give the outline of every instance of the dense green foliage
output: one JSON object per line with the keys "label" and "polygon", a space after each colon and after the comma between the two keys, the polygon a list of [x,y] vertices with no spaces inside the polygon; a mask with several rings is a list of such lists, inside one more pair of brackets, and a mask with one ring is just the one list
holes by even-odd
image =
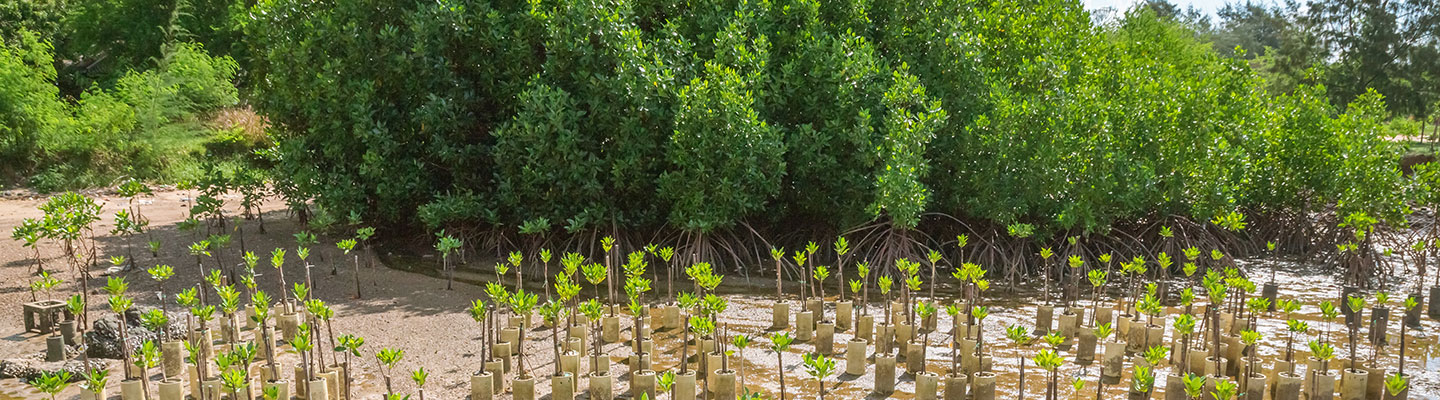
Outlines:
{"label": "dense green foliage", "polygon": [[0,140],[0,171],[12,180],[27,179],[32,186],[44,190],[68,187],[105,186],[121,176],[174,180],[183,179],[198,171],[195,160],[211,137],[211,131],[196,120],[198,115],[238,104],[238,92],[231,82],[239,66],[228,57],[212,58],[197,44],[181,43],[168,50],[155,69],[125,72],[110,89],[93,86],[72,102],[62,96],[56,84],[57,74],[50,45],[29,31],[21,31],[15,45],[0,44]]}
{"label": "dense green foliage", "polygon": [[[819,1],[815,0],[385,1],[217,0],[0,1],[0,157],[7,180],[47,188],[103,185],[122,175],[174,181],[216,170],[197,161],[259,152],[292,206],[313,200],[325,214],[351,215],[429,227],[531,227],[577,231],[612,225],[711,231],[754,220],[812,221],[833,229],[879,220],[912,230],[936,212],[999,226],[1029,222],[1046,233],[1103,231],[1120,222],[1176,216],[1202,220],[1238,209],[1266,213],[1331,209],[1395,221],[1402,211],[1396,148],[1386,138],[1434,127],[1420,118],[1438,114],[1437,0],[1298,2],[1281,7],[1237,3],[1222,10],[1216,22],[1161,0],[1149,0],[1125,12],[1091,14],[1076,0]],[[260,112],[241,128],[214,121],[238,104]],[[240,174],[257,186],[265,179],[254,170]]]}
{"label": "dense green foliage", "polygon": [[246,28],[247,47],[259,54],[249,71],[261,77],[254,102],[278,127],[282,173],[329,209],[440,227],[478,223],[510,228],[541,217],[571,231],[611,223],[711,231],[756,218],[806,217],[839,228],[879,218],[912,229],[928,211],[998,223],[1029,222],[1056,229],[1103,231],[1116,222],[1173,215],[1205,220],[1238,208],[1276,211],[1333,206],[1384,217],[1399,217],[1397,148],[1384,139],[1385,105],[1378,94],[1363,95],[1347,106],[1334,103],[1323,86],[1303,84],[1277,96],[1243,58],[1219,54],[1189,26],[1142,6],[1109,24],[1096,25],[1076,1],[1038,0],[904,2],[708,1],[685,3],[613,0],[598,2],[315,2],[276,0],[258,3]]}

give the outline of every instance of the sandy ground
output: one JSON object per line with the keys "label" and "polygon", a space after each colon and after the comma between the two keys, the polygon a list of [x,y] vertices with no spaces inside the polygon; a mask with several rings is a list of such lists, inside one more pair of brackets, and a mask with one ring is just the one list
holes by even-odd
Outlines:
{"label": "sandy ground", "polygon": [[[336,310],[335,331],[365,337],[364,359],[357,367],[357,398],[378,399],[385,388],[380,368],[371,355],[382,347],[405,349],[406,356],[392,374],[396,391],[415,394],[418,388],[408,379],[409,371],[423,367],[432,374],[424,392],[429,399],[462,399],[467,397],[471,372],[481,369],[479,327],[465,311],[470,300],[486,298],[479,286],[456,281],[454,290],[445,290],[445,280],[421,273],[385,267],[359,269],[364,299],[355,299],[355,274],[351,261],[332,245],[338,237],[322,237],[312,256],[315,297],[325,300]],[[777,399],[779,390],[776,355],[768,350],[771,298],[774,280],[729,277],[726,286],[738,292],[726,295],[732,303],[724,318],[732,332],[751,335],[753,345],[732,359],[747,387]],[[19,304],[30,301],[27,283],[32,269],[29,250],[16,241],[0,241],[0,358],[11,358],[43,352],[43,335],[23,332]],[[165,244],[159,260],[142,253],[145,239],[134,238],[141,267],[165,263],[176,268],[176,278],[166,285],[173,288],[201,281],[194,260],[184,249],[194,239],[189,232],[179,232],[174,224],[185,217],[188,192],[170,190],[146,199],[142,208],[151,221],[152,236]],[[1008,293],[998,290],[984,334],[993,350],[999,398],[1014,398],[1018,384],[1019,357],[1032,355],[1038,347],[1018,348],[1002,340],[1006,324],[1032,325],[1035,306],[1016,299],[1034,298],[1031,292]],[[1440,357],[1434,344],[1440,324],[1427,319],[1423,329],[1411,330],[1407,367],[1416,376],[1412,398],[1440,398]],[[256,234],[257,221],[246,221],[246,248],[264,255],[277,246],[292,250],[285,273],[290,283],[303,276],[291,234],[300,228],[272,203],[266,205],[266,235]],[[844,344],[852,337],[850,333],[836,332],[837,375],[824,381],[832,399],[884,397],[872,394],[874,369],[861,376],[844,375]],[[549,398],[550,387],[547,378],[554,369],[549,330],[539,326],[526,334],[527,369],[537,378],[537,398]],[[1297,298],[1310,304],[1303,313],[1314,313],[1314,304],[1336,292],[1329,278],[1289,269],[1282,272],[1282,297]],[[801,366],[801,354],[815,350],[812,343],[797,343],[782,358],[788,398],[815,398],[818,387]],[[36,217],[43,199],[11,197],[0,201],[0,228],[8,230],[25,218]],[[940,332],[929,334],[928,371],[944,374],[949,369],[948,317],[940,315]],[[606,345],[617,396],[628,397],[628,345],[620,343]],[[655,370],[674,369],[681,355],[677,332],[656,332]],[[1099,363],[1084,368],[1074,364],[1072,353],[1062,353],[1068,360],[1061,370],[1061,396],[1071,396],[1068,379],[1080,376],[1088,382],[1083,391],[1092,399]],[[157,305],[156,284],[141,270],[123,273],[131,283],[130,292],[138,304]],[[1262,355],[1269,359],[1284,350],[1283,321],[1273,320],[1261,323],[1266,336]],[[0,380],[0,400],[41,396],[15,379]],[[106,204],[95,232],[107,232],[113,225],[113,213],[124,205],[126,199],[98,196]],[[1026,398],[1039,398],[1046,381],[1027,360]],[[108,236],[99,239],[101,255],[125,254],[127,242],[122,239]],[[914,378],[901,368],[894,398],[914,398]],[[274,293],[280,285],[263,255],[259,287]],[[80,289],[72,271],[59,274],[67,281],[57,291],[68,296]],[[473,261],[461,271],[482,280],[491,273],[474,267],[494,264],[490,261]],[[48,244],[43,250],[51,269],[60,267],[58,247]],[[1106,398],[1121,398],[1128,376],[1120,384],[1106,387]],[[239,262],[239,239],[225,253],[226,262]],[[97,296],[92,296],[92,313],[108,313]],[[622,341],[630,338],[629,318],[622,318]],[[238,214],[238,198],[227,198],[229,214]],[[78,399],[79,389],[72,385],[61,398]],[[1390,367],[1395,364],[1393,344],[1384,360]],[[280,359],[285,366],[295,365],[296,357],[290,354]],[[331,263],[342,262],[337,275],[331,275]],[[118,399],[118,384],[112,379],[110,392]],[[103,284],[98,267],[92,287]],[[585,383],[581,383],[578,394],[584,399]],[[589,371],[588,361],[582,361],[581,371]],[[1166,367],[1156,385],[1162,388]],[[110,363],[118,376],[118,359]],[[530,282],[531,289],[539,291],[539,282]],[[657,284],[656,293],[664,293],[663,284]],[[1318,330],[1324,327],[1317,321],[1311,325]],[[799,307],[792,297],[792,313]],[[508,392],[496,398],[510,399]],[[1158,388],[1153,398],[1162,398]],[[1349,355],[1343,344],[1340,353]]]}

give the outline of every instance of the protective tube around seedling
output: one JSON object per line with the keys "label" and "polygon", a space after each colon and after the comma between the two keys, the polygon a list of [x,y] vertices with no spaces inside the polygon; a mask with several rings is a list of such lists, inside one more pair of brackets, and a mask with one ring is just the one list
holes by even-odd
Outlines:
{"label": "protective tube around seedling", "polygon": [[1310,388],[1311,394],[1310,399],[1333,399],[1336,377],[1337,374],[1333,371],[1326,371],[1323,373],[1317,373],[1312,376],[1313,383]]}
{"label": "protective tube around seedling", "polygon": [[855,338],[851,340],[847,343],[846,360],[846,374],[854,376],[864,375],[867,366],[866,359],[867,345],[864,339]]}
{"label": "protective tube around seedling", "polygon": [[[785,302],[775,302],[772,308],[772,330],[788,330],[789,324],[790,305]],[[678,320],[678,310],[675,318]]]}
{"label": "protective tube around seedling", "polygon": [[493,373],[487,371],[482,373],[472,375],[470,383],[471,385],[470,391],[471,395],[470,400],[492,400],[494,396],[494,380]]}
{"label": "protective tube around seedling", "polygon": [[1097,342],[1097,338],[1092,330],[1088,329],[1080,329],[1079,334],[1078,347],[1075,353],[1077,365],[1087,366],[1093,363],[1095,359],[1095,353]]}
{"label": "protective tube around seedling", "polygon": [[969,384],[968,377],[963,374],[952,374],[946,376],[945,383],[944,400],[965,400],[968,394]]}
{"label": "protective tube around seedling", "polygon": [[[289,399],[291,396],[291,390],[289,382],[283,380],[281,381],[267,382],[262,386],[267,389],[274,387],[279,395],[277,398],[282,399]],[[474,399],[482,399],[477,397]]]}
{"label": "protective tube around seedling", "polygon": [[995,395],[996,377],[994,373],[984,371],[971,374],[972,400],[995,400]]}
{"label": "protective tube around seedling", "polygon": [[642,370],[633,374],[630,394],[632,399],[640,399],[642,394],[651,399],[658,399],[656,391],[656,375],[654,371],[646,370]]}
{"label": "protective tube around seedling", "polygon": [[159,400],[184,400],[183,384],[179,381],[163,381],[158,384],[158,394]]}
{"label": "protective tube around seedling", "polygon": [[1273,400],[1299,400],[1300,396],[1303,378],[1298,374],[1286,372],[1281,372],[1276,374],[1277,380],[1274,385],[1274,392],[1271,398]]}
{"label": "protective tube around seedling", "polygon": [[[306,400],[329,400],[326,380],[322,378],[318,378],[308,382],[307,389],[307,394],[309,395]],[[220,397],[212,397],[217,399]]]}
{"label": "protective tube around seedling", "polygon": [[695,371],[685,371],[687,372],[675,374],[675,381],[673,389],[675,391],[674,400],[696,400],[696,376]]}
{"label": "protective tube around seedling", "polygon": [[613,378],[607,373],[602,372],[597,374],[592,374],[589,378],[589,385],[588,390],[591,400],[611,400],[614,398],[613,385]]}
{"label": "protective tube around seedling", "polygon": [[1044,305],[1037,306],[1035,330],[1034,328],[1033,333],[1037,336],[1044,336],[1050,332],[1054,317],[1054,306]]}
{"label": "protective tube around seedling", "polygon": [[1367,399],[1374,399],[1383,398],[1385,393],[1384,382],[1384,378],[1387,374],[1385,370],[1377,367],[1371,363],[1373,365],[1368,365],[1364,367],[1368,374],[1366,392]]}
{"label": "protective tube around seedling", "polygon": [[925,371],[926,347],[924,343],[912,341],[907,347],[906,362],[907,371],[913,374],[918,374]]}
{"label": "protective tube around seedling", "polygon": [[885,395],[893,393],[895,384],[896,372],[896,357],[886,354],[876,356],[876,369],[873,392],[880,394]]}
{"label": "protective tube around seedling", "polygon": [[144,387],[141,381],[137,380],[127,380],[120,382],[121,394],[121,400],[144,400],[144,392],[143,394]]}
{"label": "protective tube around seedling", "polygon": [[819,299],[811,299],[805,302],[805,311],[812,313],[812,329],[815,328],[814,324],[818,324],[823,318],[819,317],[823,315],[824,307],[824,303]]}
{"label": "protective tube around seedling", "polygon": [[1104,346],[1104,351],[1102,360],[1101,377],[1102,382],[1108,385],[1114,385],[1119,383],[1121,375],[1125,350],[1124,346],[1117,342],[1113,341],[1107,341]]}
{"label": "protective tube around seedling", "polygon": [[606,343],[615,343],[620,340],[619,329],[619,316],[608,316],[606,317],[602,317],[602,340]]}
{"label": "protective tube around seedling", "polygon": [[1246,386],[1243,391],[1245,399],[1263,399],[1265,394],[1267,378],[1264,374],[1251,374],[1246,381]]}
{"label": "protective tube around seedling", "polygon": [[492,353],[497,361],[500,361],[503,373],[508,373],[512,370],[511,366],[512,346],[507,342],[503,342],[499,343],[492,344]]}
{"label": "protective tube around seedling", "polygon": [[928,372],[923,372],[916,375],[916,400],[935,400],[938,395],[938,375]]}
{"label": "protective tube around seedling", "polygon": [[874,316],[870,315],[862,315],[858,317],[856,333],[856,337],[869,341],[874,341]]}
{"label": "protective tube around seedling", "polygon": [[560,363],[561,371],[571,376],[570,381],[572,385],[571,391],[574,392],[578,384],[577,379],[573,378],[579,375],[580,356],[578,352],[568,351],[560,356]]}
{"label": "protective tube around seedling", "polygon": [[1134,354],[1140,354],[1145,350],[1146,342],[1146,335],[1147,331],[1143,321],[1134,320],[1127,324],[1128,329],[1126,332],[1126,345],[1125,349],[1127,353]]}
{"label": "protective tube around seedling", "polygon": [[836,303],[836,328],[841,332],[849,331],[851,327],[854,306],[852,301],[846,300],[848,301],[841,301]]}
{"label": "protective tube around seedling", "polygon": [[1184,385],[1181,373],[1173,372],[1166,376],[1165,391],[1164,400],[1190,400],[1184,391]]}
{"label": "protective tube around seedling", "polygon": [[734,370],[725,370],[721,369],[714,372],[713,396],[712,399],[717,400],[734,400],[737,398],[736,377]]}
{"label": "protective tube around seedling", "polygon": [[515,400],[533,400],[536,398],[535,393],[535,379],[532,377],[526,378],[518,377],[512,381],[513,389],[513,393],[512,398]]}
{"label": "protective tube around seedling", "polygon": [[663,329],[670,330],[680,329],[682,323],[678,306],[674,305],[666,305],[663,310]]}
{"label": "protective tube around seedling", "polygon": [[913,336],[913,326],[902,321],[895,325],[895,337],[893,343],[898,349],[901,354],[908,355],[908,345]]}
{"label": "protective tube around seedling", "polygon": [[1368,383],[1369,372],[1362,369],[1350,369],[1346,368],[1343,372],[1340,391],[1340,400],[1362,400],[1366,399],[1366,386]]}
{"label": "protective tube around seedling", "polygon": [[333,400],[340,400],[339,391],[340,387],[339,382],[339,373],[335,366],[331,366],[329,370],[325,372],[316,374],[318,377],[326,382],[325,391],[326,389],[327,398]]}
{"label": "protective tube around seedling", "polygon": [[812,339],[813,333],[813,314],[809,311],[801,311],[796,318],[796,324],[797,328],[796,341],[804,342]]}
{"label": "protective tube around seedling", "polygon": [[817,325],[816,342],[815,346],[817,353],[829,356],[834,353],[834,340],[835,324],[828,322],[822,322]]}
{"label": "protective tube around seedling", "polygon": [[493,393],[505,393],[505,375],[503,369],[503,363],[498,360],[493,360],[485,363],[485,369],[493,379],[490,387]]}
{"label": "protective tube around seedling", "polygon": [[574,375],[566,371],[562,371],[561,375],[550,377],[551,391],[551,400],[573,400],[575,393]]}
{"label": "protective tube around seedling", "polygon": [[878,337],[876,341],[877,351],[879,353],[891,353],[894,349],[894,329],[893,325],[880,325]]}

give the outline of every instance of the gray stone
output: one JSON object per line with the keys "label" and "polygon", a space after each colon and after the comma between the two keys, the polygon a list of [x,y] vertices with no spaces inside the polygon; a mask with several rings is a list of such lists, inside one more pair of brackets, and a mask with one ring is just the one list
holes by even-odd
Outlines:
{"label": "gray stone", "polygon": [[[71,373],[71,382],[77,382],[83,380],[84,364],[80,359],[72,359],[56,362],[45,362],[39,355],[21,358],[0,360],[0,379],[17,378],[26,381],[39,377],[42,373],[57,373],[61,371],[67,371]],[[90,364],[93,369],[103,369],[108,367],[104,361],[91,359]]]}
{"label": "gray stone", "polygon": [[[113,313],[92,313],[91,318],[102,315],[93,322],[92,329],[86,331],[84,335],[89,357],[116,359],[124,358],[120,348],[119,318]],[[126,315],[128,348],[133,350],[141,345],[145,340],[156,340],[157,345],[162,341],[161,334],[147,329],[140,323],[140,315],[155,307],[134,307]],[[185,338],[185,319],[188,314],[182,313],[176,310],[171,310],[168,314],[170,321],[171,339],[177,340]],[[219,323],[212,319],[212,325]]]}

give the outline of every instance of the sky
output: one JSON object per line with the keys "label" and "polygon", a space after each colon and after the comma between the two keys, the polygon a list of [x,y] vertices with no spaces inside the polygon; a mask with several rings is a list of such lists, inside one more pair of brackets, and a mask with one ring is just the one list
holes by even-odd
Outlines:
{"label": "sky", "polygon": [[[1214,19],[1219,9],[1223,8],[1227,1],[1225,0],[1169,0],[1174,4],[1178,5],[1182,10],[1193,6]],[[1138,1],[1136,0],[1082,0],[1087,10],[1092,10],[1112,7],[1121,12],[1129,8]],[[1234,3],[1237,0],[1229,0]]]}

